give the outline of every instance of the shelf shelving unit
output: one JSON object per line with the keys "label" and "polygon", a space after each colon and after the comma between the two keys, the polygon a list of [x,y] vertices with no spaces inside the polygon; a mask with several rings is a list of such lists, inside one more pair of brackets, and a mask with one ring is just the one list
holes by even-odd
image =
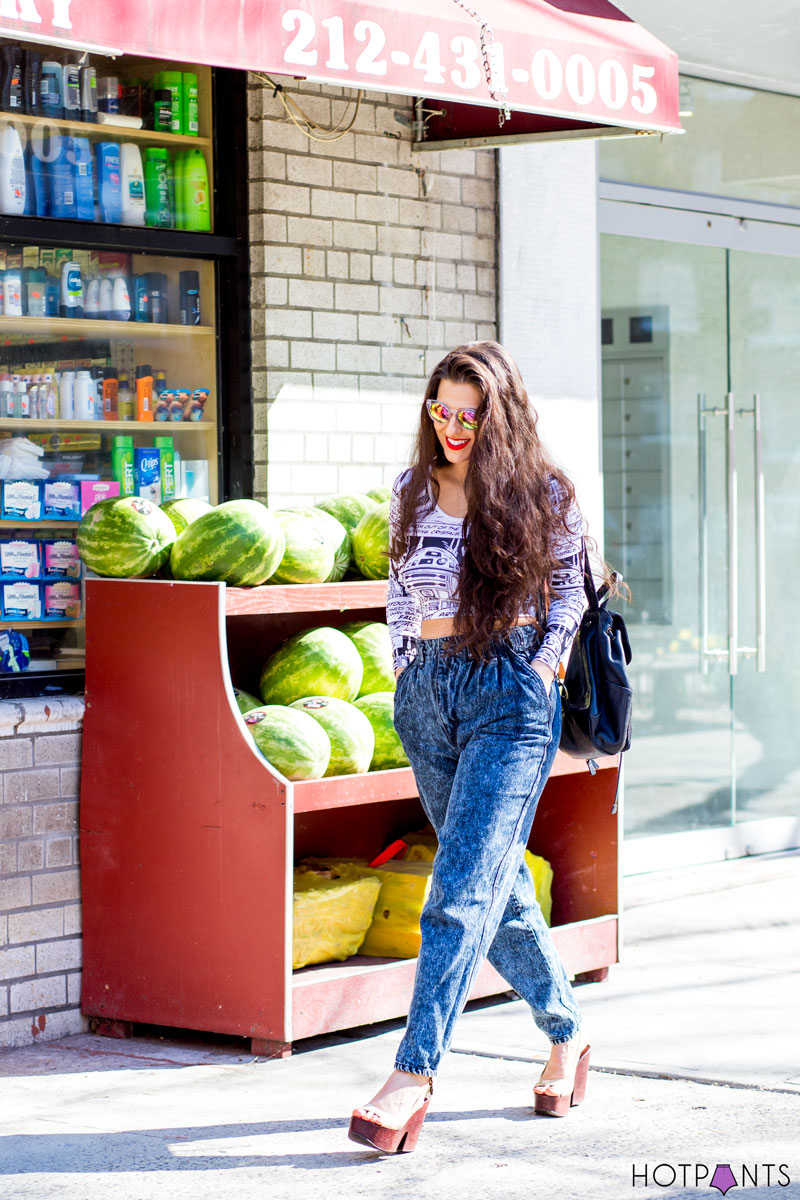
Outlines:
{"label": "shelf shelving unit", "polygon": [[[89,579],[87,583],[87,704],[84,728],[81,809],[84,943],[82,1007],[102,1031],[124,1036],[133,1022],[224,1032],[250,1038],[255,1054],[286,1055],[296,1039],[404,1014],[411,995],[415,961],[357,958],[291,972],[292,863],[310,854],[372,857],[392,839],[425,823],[410,768],[292,783],[281,776],[258,753],[235,704],[231,683],[257,693],[259,668],[276,642],[302,628],[366,618],[385,620],[386,584],[379,582],[227,589],[222,584]],[[593,778],[581,763],[559,757],[538,809],[530,846],[554,867],[554,938],[570,973],[599,979],[617,959],[617,816],[611,812],[616,785],[616,760],[604,760]],[[472,998],[508,990],[508,984],[486,963],[476,982]]]}

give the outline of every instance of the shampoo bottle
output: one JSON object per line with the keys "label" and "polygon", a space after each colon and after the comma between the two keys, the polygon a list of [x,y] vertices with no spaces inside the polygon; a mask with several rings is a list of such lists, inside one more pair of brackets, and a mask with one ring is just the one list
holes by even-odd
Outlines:
{"label": "shampoo bottle", "polygon": [[76,214],[77,219],[91,221],[95,219],[94,188],[94,161],[89,141],[83,137],[74,137],[72,141],[72,149],[74,161]]}
{"label": "shampoo bottle", "polygon": [[41,60],[41,52],[29,49],[24,52],[24,109],[27,114],[36,116],[41,115],[40,100]]}
{"label": "shampoo bottle", "polygon": [[61,64],[54,61],[48,60],[41,63],[40,82],[40,110],[43,117],[56,120],[63,118],[63,73]]}
{"label": "shampoo bottle", "polygon": [[120,157],[120,167],[122,198],[122,223],[130,225],[145,225],[146,208],[143,168],[139,146],[130,142],[121,144]]}
{"label": "shampoo bottle", "polygon": [[145,149],[144,170],[146,205],[146,224],[151,227],[170,228],[174,223],[170,206],[170,197],[169,174],[170,170],[169,153],[165,148],[152,147]]}
{"label": "shampoo bottle", "polygon": [[81,69],[81,119],[85,122],[93,123],[97,121],[98,104],[97,99],[97,81],[96,68],[88,62]]}
{"label": "shampoo bottle", "polygon": [[75,180],[75,165],[71,137],[65,136],[54,139],[54,147],[58,151],[50,162],[48,171],[50,182],[49,190],[51,215],[57,219],[76,219]]}
{"label": "shampoo bottle", "polygon": [[184,206],[184,224],[180,227],[194,231],[211,231],[208,172],[204,154],[198,149],[191,149],[185,152],[182,165],[183,176],[182,187]]}
{"label": "shampoo bottle", "polygon": [[[127,374],[120,371],[118,389],[118,416],[120,420],[127,421],[132,421],[135,415],[133,398],[129,383],[129,378]],[[132,479],[132,452],[133,442],[130,438],[131,452],[131,481]],[[134,494],[131,492],[123,492],[123,494]],[[115,478],[119,477],[115,474]]]}
{"label": "shampoo bottle", "polygon": [[183,72],[182,77],[182,127],[181,131],[184,135],[197,136],[199,131],[198,116],[198,82],[196,74]]}
{"label": "shampoo bottle", "polygon": [[103,374],[102,401],[102,411],[104,420],[118,420],[118,375],[115,368],[105,368]]}
{"label": "shampoo bottle", "polygon": [[120,145],[113,142],[101,142],[96,144],[99,207],[101,220],[110,223],[120,223],[122,219],[122,198],[120,164]]}
{"label": "shampoo bottle", "polygon": [[153,379],[152,368],[145,363],[136,367],[136,421],[153,422]]}
{"label": "shampoo bottle", "polygon": [[29,164],[30,166],[29,179],[33,195],[31,205],[33,215],[40,216],[50,216],[49,192],[47,164],[31,143]]}
{"label": "shampoo bottle", "polygon": [[8,215],[24,215],[26,204],[26,181],[24,156],[20,136],[16,128],[11,123],[6,123],[0,134],[0,213]]}
{"label": "shampoo bottle", "polygon": [[4,111],[20,115],[24,110],[24,53],[20,47],[14,44],[5,44],[0,51],[0,60],[2,64],[2,84],[0,88],[0,101]]}
{"label": "shampoo bottle", "polygon": [[61,274],[60,317],[79,318],[83,316],[83,306],[84,302],[83,289],[80,267],[78,263],[72,260],[67,260],[62,263]]}
{"label": "shampoo bottle", "polygon": [[62,100],[65,119],[79,121],[81,117],[81,69],[78,62],[69,62],[62,67]]}

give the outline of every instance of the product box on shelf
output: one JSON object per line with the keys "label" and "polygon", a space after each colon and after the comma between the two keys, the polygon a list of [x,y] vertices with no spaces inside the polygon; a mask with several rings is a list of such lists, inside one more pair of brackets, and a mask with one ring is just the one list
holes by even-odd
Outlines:
{"label": "product box on shelf", "polygon": [[81,516],[81,486],[78,482],[60,479],[43,481],[43,509],[45,518],[53,518],[59,520],[79,520]]}
{"label": "product box on shelf", "polygon": [[42,615],[42,596],[40,583],[21,582],[0,583],[0,608],[3,620],[40,620]]}
{"label": "product box on shelf", "polygon": [[36,579],[41,575],[42,565],[42,545],[40,541],[15,539],[0,541],[0,578],[5,579]]}
{"label": "product box on shelf", "polygon": [[134,448],[134,464],[135,494],[148,500],[153,504],[160,505],[162,501],[161,478],[161,454],[159,449],[153,448]]}
{"label": "product box on shelf", "polygon": [[46,539],[41,543],[44,555],[43,576],[50,578],[81,578],[82,565],[75,540]]}
{"label": "product box on shelf", "polygon": [[2,485],[2,498],[0,502],[0,519],[7,520],[40,520],[42,516],[42,487],[38,481],[24,480],[3,480]]}
{"label": "product box on shelf", "polygon": [[44,596],[44,619],[78,619],[81,615],[81,591],[80,584],[65,580],[60,580],[52,583],[46,583],[42,585]]}
{"label": "product box on shelf", "polygon": [[80,486],[80,501],[81,517],[85,514],[91,506],[102,500],[120,496],[120,483],[113,480],[101,480],[99,481],[81,481]]}

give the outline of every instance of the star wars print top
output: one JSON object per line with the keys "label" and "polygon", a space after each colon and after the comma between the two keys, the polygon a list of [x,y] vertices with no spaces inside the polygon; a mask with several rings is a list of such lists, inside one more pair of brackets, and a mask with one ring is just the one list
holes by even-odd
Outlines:
{"label": "star wars print top", "polygon": [[[416,642],[420,635],[422,621],[440,618],[454,618],[458,609],[457,588],[461,560],[465,551],[463,519],[447,515],[435,504],[431,493],[431,510],[418,518],[410,536],[410,549],[400,563],[390,562],[387,604],[387,617],[391,638],[395,670],[408,665],[416,655]],[[551,597],[546,617],[531,606],[524,615],[536,616],[544,630],[533,658],[555,670],[570,646],[585,608],[582,563],[582,518],[577,506],[573,506],[568,519],[570,534],[561,536],[554,546],[555,555],[562,564],[551,576]],[[390,507],[390,538],[394,537],[399,519],[400,493],[411,473],[407,469],[394,482]],[[557,484],[554,480],[550,490],[557,496]]]}

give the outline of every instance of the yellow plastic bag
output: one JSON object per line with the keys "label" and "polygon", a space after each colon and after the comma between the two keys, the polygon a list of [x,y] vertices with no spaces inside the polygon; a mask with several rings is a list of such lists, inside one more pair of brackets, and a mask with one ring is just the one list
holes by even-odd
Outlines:
{"label": "yellow plastic bag", "polygon": [[334,871],[342,876],[369,877],[380,882],[380,891],[375,907],[373,918],[359,953],[376,957],[410,958],[418,956],[421,939],[419,923],[421,913],[429,892],[432,863],[391,860],[381,867],[370,868],[364,860],[315,859],[304,860],[316,868],[323,867]]}
{"label": "yellow plastic bag", "polygon": [[310,964],[345,959],[358,951],[370,924],[380,891],[380,880],[371,877],[302,866],[294,870],[293,897],[293,970]]}
{"label": "yellow plastic bag", "polygon": [[545,920],[549,927],[551,922],[552,902],[552,892],[553,870],[548,861],[526,849],[524,857],[533,877],[537,900],[541,908]]}
{"label": "yellow plastic bag", "polygon": [[407,844],[408,848],[402,861],[407,862],[432,862],[438,847],[438,841],[435,833],[429,825],[426,829],[405,835],[403,839]]}

